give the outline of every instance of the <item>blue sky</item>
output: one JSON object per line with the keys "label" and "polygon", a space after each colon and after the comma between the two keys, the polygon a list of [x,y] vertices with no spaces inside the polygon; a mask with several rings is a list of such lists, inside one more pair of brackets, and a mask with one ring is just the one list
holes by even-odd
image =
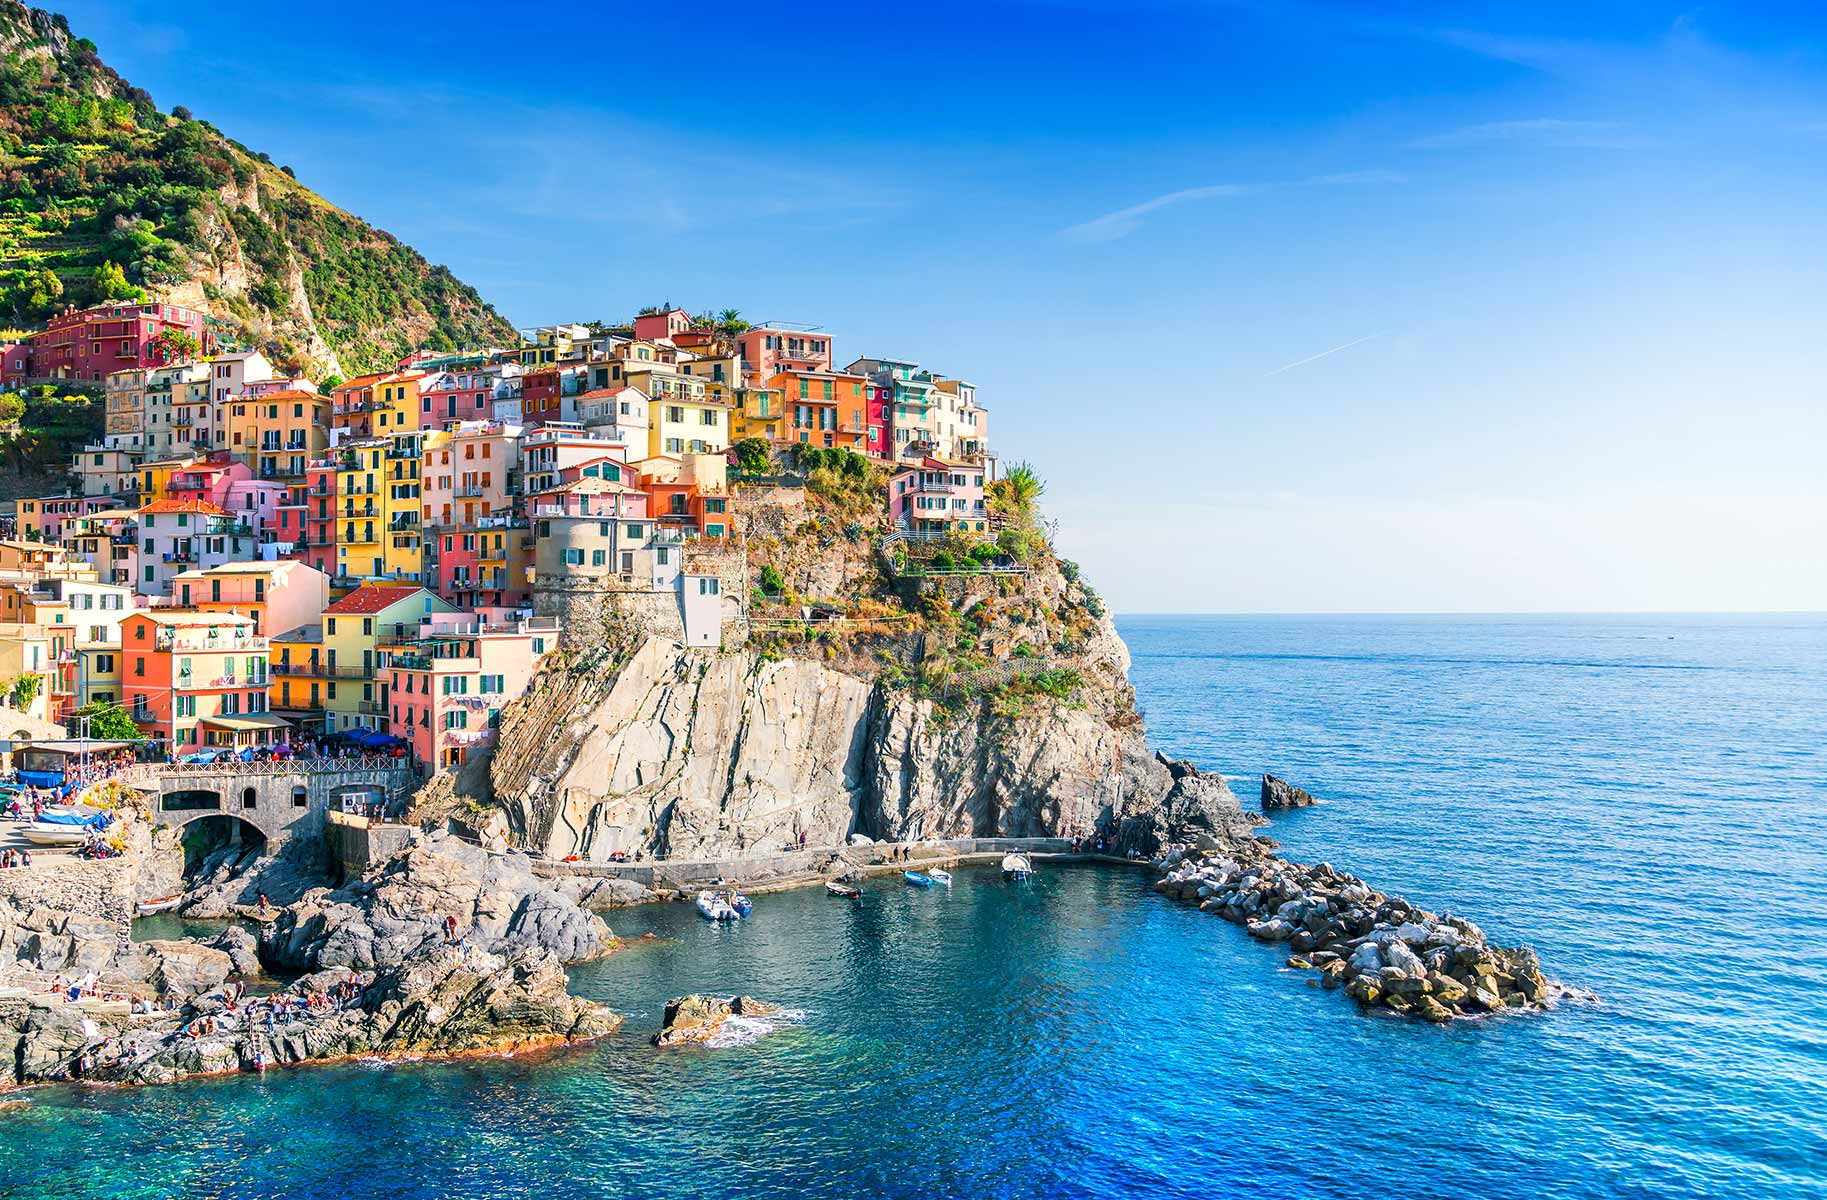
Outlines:
{"label": "blue sky", "polygon": [[244,0],[188,22],[164,4],[89,0],[64,4],[74,30],[165,107],[181,103],[474,284],[517,324],[616,317],[661,300],[828,328],[841,356],[907,356],[978,383],[1001,454],[1038,463],[1068,552],[1122,611],[1630,611],[1827,609],[1827,15],[1800,5],[1069,3],[876,6],[579,6],[523,16],[502,5],[275,4]]}

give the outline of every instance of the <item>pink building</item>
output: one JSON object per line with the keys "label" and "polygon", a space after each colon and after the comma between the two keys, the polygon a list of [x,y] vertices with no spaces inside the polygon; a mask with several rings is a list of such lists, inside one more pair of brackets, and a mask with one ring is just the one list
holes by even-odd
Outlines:
{"label": "pink building", "polygon": [[988,532],[988,517],[984,493],[985,471],[982,465],[963,464],[927,457],[917,462],[903,465],[891,476],[889,484],[889,514],[899,526],[916,531],[956,531]]}
{"label": "pink building", "polygon": [[634,336],[638,340],[656,341],[667,338],[690,329],[692,325],[691,317],[682,309],[673,308],[660,312],[637,316],[634,322]]}
{"label": "pink building", "polygon": [[252,468],[240,460],[212,459],[174,470],[166,489],[169,499],[184,501],[202,501],[223,510],[251,529],[256,541],[272,541],[278,522],[278,510],[286,490],[285,485],[273,480],[254,480]]}
{"label": "pink building", "polygon": [[451,423],[441,432],[425,435],[420,474],[421,525],[427,529],[456,525],[474,528],[477,520],[513,506],[514,491],[510,486],[517,478],[521,426],[485,421]]}
{"label": "pink building", "polygon": [[15,388],[22,386],[29,379],[32,358],[30,342],[13,343],[0,343],[0,387]]}
{"label": "pink building", "polygon": [[472,613],[434,614],[424,619],[416,633],[381,638],[382,670],[388,683],[389,732],[409,742],[416,759],[441,772],[462,766],[472,751],[493,743],[502,707],[525,691],[546,652],[558,646],[559,624],[554,618],[536,618],[505,622],[486,622]]}
{"label": "pink building", "polygon": [[115,371],[168,365],[169,359],[157,338],[167,329],[178,330],[198,339],[203,356],[212,353],[215,339],[200,312],[163,302],[140,303],[110,303],[83,310],[68,309],[50,318],[47,329],[31,336],[30,377],[37,379],[72,379],[99,382]]}
{"label": "pink building", "polygon": [[768,380],[781,371],[832,371],[833,342],[826,334],[796,331],[768,327],[751,329],[741,334],[737,339],[742,355],[744,369],[753,381]]}
{"label": "pink building", "polygon": [[480,371],[442,371],[425,376],[420,385],[420,428],[431,429],[452,421],[487,421],[492,417],[496,377]]}

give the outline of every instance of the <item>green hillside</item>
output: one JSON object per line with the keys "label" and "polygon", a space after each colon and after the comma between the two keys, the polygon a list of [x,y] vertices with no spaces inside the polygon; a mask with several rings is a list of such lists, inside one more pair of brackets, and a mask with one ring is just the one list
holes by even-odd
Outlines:
{"label": "green hillside", "polygon": [[63,17],[10,0],[0,0],[0,327],[31,328],[58,308],[144,294],[164,297],[214,314],[219,337],[239,346],[259,346],[284,367],[322,373],[332,352],[343,374],[383,367],[415,347],[514,343],[515,331],[476,291],[402,242],[339,209],[297,182],[290,173],[180,108],[161,114],[150,97],[104,64],[92,42],[72,36]]}

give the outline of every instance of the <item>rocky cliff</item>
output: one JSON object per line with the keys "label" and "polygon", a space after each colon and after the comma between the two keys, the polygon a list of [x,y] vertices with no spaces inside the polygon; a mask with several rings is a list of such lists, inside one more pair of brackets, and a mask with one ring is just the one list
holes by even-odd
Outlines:
{"label": "rocky cliff", "polygon": [[1151,754],[1126,681],[1127,654],[1108,621],[1079,659],[1082,682],[1071,697],[1029,696],[1013,711],[999,694],[955,704],[806,658],[775,659],[754,649],[709,653],[650,638],[613,674],[551,670],[507,716],[489,781],[496,811],[479,823],[547,857],[604,861],[616,852],[675,858],[723,857],[772,851],[803,838],[809,845],[836,845],[857,834],[880,840],[984,836],[1073,836],[1116,822],[1128,843],[1150,851],[1171,832],[1237,830],[1249,824],[1223,780]]}

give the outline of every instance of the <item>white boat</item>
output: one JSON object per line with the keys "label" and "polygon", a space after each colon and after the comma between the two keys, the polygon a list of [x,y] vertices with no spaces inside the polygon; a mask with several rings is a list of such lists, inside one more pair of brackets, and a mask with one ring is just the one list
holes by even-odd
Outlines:
{"label": "white boat", "polygon": [[936,868],[931,868],[925,873],[938,884],[948,887],[952,885],[953,877],[949,872]]}
{"label": "white boat", "polygon": [[168,896],[139,902],[136,906],[137,914],[143,916],[173,910],[181,904],[184,898],[182,894]]}
{"label": "white boat", "polygon": [[1001,861],[1001,868],[1004,878],[1008,880],[1024,881],[1030,878],[1034,872],[1033,866],[1027,856],[1017,853],[1010,853]]}
{"label": "white boat", "polygon": [[696,904],[698,910],[706,919],[714,921],[739,920],[741,915],[721,894],[705,891],[698,894]]}
{"label": "white boat", "polygon": [[22,831],[24,837],[35,845],[54,847],[81,846],[91,838],[91,831],[84,827],[33,821]]}

